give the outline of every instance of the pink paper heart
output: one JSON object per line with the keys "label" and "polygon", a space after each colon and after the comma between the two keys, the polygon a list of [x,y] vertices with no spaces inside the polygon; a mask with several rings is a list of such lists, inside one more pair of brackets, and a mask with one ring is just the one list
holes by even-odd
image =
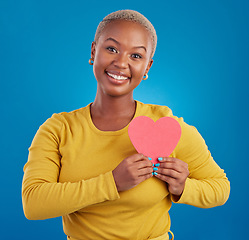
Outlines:
{"label": "pink paper heart", "polygon": [[153,163],[158,163],[158,157],[168,157],[173,151],[177,145],[180,139],[181,135],[181,128],[179,123],[174,119],[170,117],[163,117],[159,119],[155,122],[150,118],[145,116],[140,116],[133,119],[130,124],[128,128],[128,133],[131,141],[138,153],[141,153],[148,157],[152,158]]}

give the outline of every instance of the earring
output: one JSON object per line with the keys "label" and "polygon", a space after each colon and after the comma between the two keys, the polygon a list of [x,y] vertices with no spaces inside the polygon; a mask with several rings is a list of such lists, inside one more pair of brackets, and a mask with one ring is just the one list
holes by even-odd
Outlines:
{"label": "earring", "polygon": [[92,58],[89,59],[89,64],[92,65],[93,65],[94,62]]}
{"label": "earring", "polygon": [[142,80],[147,80],[148,78],[148,74],[147,73],[143,76]]}

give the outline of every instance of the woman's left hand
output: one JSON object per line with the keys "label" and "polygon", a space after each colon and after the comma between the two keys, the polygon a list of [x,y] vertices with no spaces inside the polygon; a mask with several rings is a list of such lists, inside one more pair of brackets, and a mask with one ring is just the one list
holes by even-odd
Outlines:
{"label": "woman's left hand", "polygon": [[188,165],[188,164],[176,158],[166,157],[162,158],[159,158],[160,162],[160,165],[156,164],[156,166],[155,166],[158,170],[155,169],[155,173],[154,176],[164,181],[168,184],[168,188],[169,192],[173,195],[176,201],[180,199],[180,197],[183,192],[185,185],[186,180],[189,174]]}

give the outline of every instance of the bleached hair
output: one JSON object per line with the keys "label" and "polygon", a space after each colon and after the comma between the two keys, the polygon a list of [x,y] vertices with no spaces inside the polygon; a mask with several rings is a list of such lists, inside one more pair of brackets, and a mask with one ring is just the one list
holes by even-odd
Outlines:
{"label": "bleached hair", "polygon": [[147,29],[148,32],[150,33],[152,41],[152,52],[151,57],[153,57],[156,49],[157,41],[157,37],[156,32],[152,24],[151,23],[145,16],[138,12],[133,10],[118,10],[120,11],[113,12],[106,16],[99,24],[96,31],[94,41],[97,42],[102,32],[109,23],[115,20],[124,20],[138,23],[140,24]]}

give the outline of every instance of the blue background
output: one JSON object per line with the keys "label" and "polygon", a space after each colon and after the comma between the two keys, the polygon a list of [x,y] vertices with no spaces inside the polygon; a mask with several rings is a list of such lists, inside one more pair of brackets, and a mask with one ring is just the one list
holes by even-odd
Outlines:
{"label": "blue background", "polygon": [[154,24],[158,35],[158,46],[148,81],[143,81],[135,92],[135,98],[146,103],[151,103],[170,106],[176,116],[183,117],[188,124],[195,125],[204,138],[216,161],[226,172],[231,182],[231,196],[224,206],[211,209],[199,209],[191,206],[174,204],[170,212],[172,219],[172,230],[176,236],[176,240],[187,239],[207,240],[211,239],[228,240],[237,238],[244,239],[248,238],[248,149],[248,110],[249,96],[248,91],[249,69],[249,0],[172,1],[146,1],[142,0],[110,1],[82,1],[78,0],[68,1],[0,0],[0,98],[1,108],[0,112],[1,130],[0,146],[1,150],[1,196],[0,200],[1,214],[1,239],[34,239],[39,240],[66,239],[62,229],[61,218],[38,221],[29,221],[23,215],[21,199],[21,185],[24,164],[27,160],[28,150],[35,133],[40,125],[55,112],[70,111],[86,105],[95,99],[96,84],[91,67],[88,63],[90,56],[90,47],[98,24],[108,13],[121,9],[133,9],[141,12]]}

